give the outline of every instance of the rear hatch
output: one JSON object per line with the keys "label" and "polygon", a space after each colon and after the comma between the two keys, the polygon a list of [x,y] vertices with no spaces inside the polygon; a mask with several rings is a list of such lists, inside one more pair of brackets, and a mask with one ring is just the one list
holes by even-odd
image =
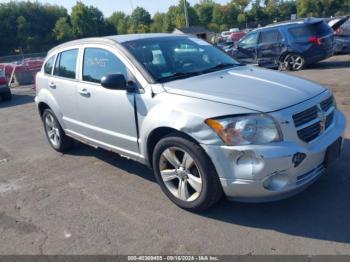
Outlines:
{"label": "rear hatch", "polygon": [[350,22],[349,20],[350,16],[345,16],[343,17],[339,17],[331,19],[328,21],[328,25],[335,31],[336,31],[336,35],[346,36],[350,36]]}
{"label": "rear hatch", "polygon": [[293,27],[289,29],[289,31],[293,37],[295,42],[299,44],[307,44],[312,46],[310,47],[315,47],[315,50],[320,49],[328,51],[331,51],[333,47],[333,41],[334,37],[332,28],[322,19],[314,19],[316,20],[305,22],[304,24]]}

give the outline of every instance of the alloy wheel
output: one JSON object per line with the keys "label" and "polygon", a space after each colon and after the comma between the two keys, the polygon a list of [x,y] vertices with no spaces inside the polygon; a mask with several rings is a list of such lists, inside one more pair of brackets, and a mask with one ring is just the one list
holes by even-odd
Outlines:
{"label": "alloy wheel", "polygon": [[169,147],[162,153],[159,162],[159,168],[162,180],[169,191],[177,198],[183,201],[191,202],[195,200],[199,197],[202,190],[202,178],[199,169],[191,155],[183,149],[176,147]]}
{"label": "alloy wheel", "polygon": [[287,55],[284,60],[284,62],[287,68],[291,68],[293,71],[297,71],[301,69],[303,69],[302,68],[304,64],[304,60],[300,55],[292,54],[291,55]]}
{"label": "alloy wheel", "polygon": [[52,145],[57,148],[60,146],[60,142],[61,140],[59,128],[58,124],[54,117],[50,114],[46,114],[44,122],[45,122],[45,127],[47,134],[48,137]]}

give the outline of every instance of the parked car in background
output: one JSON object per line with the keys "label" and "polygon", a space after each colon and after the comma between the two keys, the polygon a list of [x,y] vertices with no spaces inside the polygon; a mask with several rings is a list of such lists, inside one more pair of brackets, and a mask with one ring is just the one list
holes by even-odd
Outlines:
{"label": "parked car in background", "polygon": [[349,16],[343,16],[345,17],[340,17],[329,19],[328,24],[330,26],[335,30],[334,41],[334,53],[338,54],[341,53],[349,53],[350,51],[350,23]]}
{"label": "parked car in background", "polygon": [[230,53],[234,58],[243,63],[253,63],[265,67],[275,68],[283,65],[286,69],[293,70],[301,70],[307,65],[312,64],[327,58],[333,55],[333,42],[334,38],[332,29],[325,23],[323,19],[310,18],[306,19],[276,24],[256,29],[247,34],[238,42],[237,47]]}
{"label": "parked car in background", "polygon": [[221,41],[223,42],[219,42],[217,45],[217,47],[218,47],[224,51],[226,52],[230,52],[235,45],[234,42],[230,41]]}
{"label": "parked car in background", "polygon": [[84,39],[74,41],[60,45],[49,52],[42,69],[36,76],[37,92],[35,99],[48,141],[53,149],[63,153],[71,147],[73,138],[93,146],[113,151],[152,167],[158,183],[168,198],[182,208],[198,211],[208,208],[220,199],[223,193],[232,200],[261,202],[286,198],[305,189],[324,173],[327,167],[339,157],[346,125],[345,115],[337,108],[331,90],[312,82],[281,73],[239,64],[231,57],[204,41],[194,37],[169,34],[136,34]]}
{"label": "parked car in background", "polygon": [[221,33],[219,38],[220,42],[234,42],[234,43],[240,40],[246,33],[243,31],[239,30],[239,28],[233,28],[228,31],[225,31]]}
{"label": "parked car in background", "polygon": [[238,31],[236,32],[232,32],[230,36],[230,40],[233,40],[231,41],[235,43],[237,42],[243,37],[247,34],[243,31]]}
{"label": "parked car in background", "polygon": [[224,42],[225,41],[230,37],[231,33],[230,31],[223,31],[221,34],[221,38]]}
{"label": "parked car in background", "polygon": [[8,101],[12,99],[12,96],[11,91],[9,87],[5,73],[5,70],[1,69],[0,70],[0,96],[4,101]]}

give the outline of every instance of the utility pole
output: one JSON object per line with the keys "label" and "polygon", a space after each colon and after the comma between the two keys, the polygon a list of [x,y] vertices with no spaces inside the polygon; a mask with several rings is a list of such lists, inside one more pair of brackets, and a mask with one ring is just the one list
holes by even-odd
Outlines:
{"label": "utility pole", "polygon": [[187,2],[188,1],[184,0],[184,11],[185,15],[186,27],[189,27],[188,11],[187,8]]}

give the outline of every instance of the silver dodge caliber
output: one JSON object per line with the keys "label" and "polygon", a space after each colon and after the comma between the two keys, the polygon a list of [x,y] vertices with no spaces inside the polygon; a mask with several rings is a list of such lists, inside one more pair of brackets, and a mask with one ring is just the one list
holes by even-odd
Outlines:
{"label": "silver dodge caliber", "polygon": [[193,37],[167,34],[138,34],[85,39],[69,42],[52,49],[48,54],[42,69],[36,76],[37,95],[36,101],[49,143],[57,151],[64,152],[70,148],[74,138],[92,146],[110,150],[148,165],[153,168],[157,181],[167,197],[180,207],[195,211],[204,210],[219,200],[223,193],[232,200],[257,202],[276,200],[296,194],[308,186],[324,173],[327,167],[339,157],[346,123],[344,115],[338,110],[331,91],[315,83],[274,71],[241,65],[223,52],[204,41]]}

